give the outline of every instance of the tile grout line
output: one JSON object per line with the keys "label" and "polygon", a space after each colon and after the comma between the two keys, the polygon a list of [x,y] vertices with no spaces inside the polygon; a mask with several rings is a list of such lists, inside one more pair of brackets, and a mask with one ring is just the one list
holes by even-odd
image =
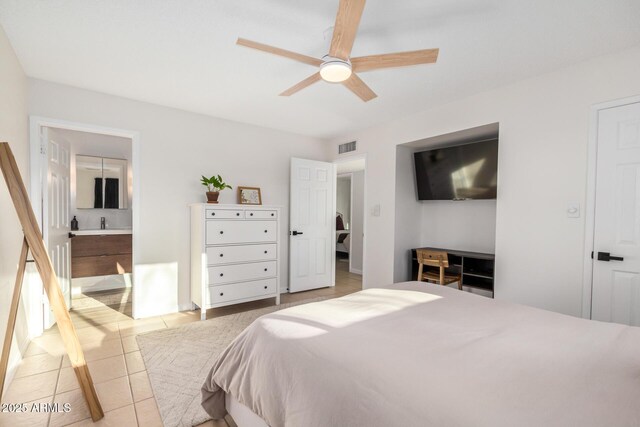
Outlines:
{"label": "tile grout line", "polygon": [[[64,361],[64,357],[61,357],[59,367],[57,373],[55,384],[53,391],[52,400],[52,405],[55,401],[55,400],[57,392],[58,383],[60,378],[60,374],[62,369],[62,365]],[[51,420],[51,413],[49,413],[47,419],[47,427],[49,427]]]}
{"label": "tile grout line", "polygon": [[[125,358],[125,369],[127,370],[127,374],[129,385],[130,392],[132,397],[132,403],[136,420],[136,425],[139,426],[140,422],[136,405],[135,399],[131,382],[131,377],[128,372],[128,366],[126,363],[126,356]],[[121,344],[123,345],[122,341]]]}

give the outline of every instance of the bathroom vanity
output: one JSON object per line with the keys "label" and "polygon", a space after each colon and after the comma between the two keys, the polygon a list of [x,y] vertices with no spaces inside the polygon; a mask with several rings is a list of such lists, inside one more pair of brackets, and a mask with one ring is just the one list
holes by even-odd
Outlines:
{"label": "bathroom vanity", "polygon": [[75,236],[71,243],[71,260],[72,278],[76,278],[131,273],[132,269],[132,238],[131,229],[99,229],[95,230],[84,230],[74,231]]}

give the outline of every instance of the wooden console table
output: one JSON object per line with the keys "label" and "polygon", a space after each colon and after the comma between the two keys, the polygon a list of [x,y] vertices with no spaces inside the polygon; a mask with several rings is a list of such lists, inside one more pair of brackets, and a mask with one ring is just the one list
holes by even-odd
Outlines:
{"label": "wooden console table", "polygon": [[468,287],[471,292],[476,293],[493,298],[494,288],[495,254],[474,252],[443,248],[438,248],[426,247],[424,248],[411,249],[411,262],[412,280],[416,280],[417,276],[418,268],[416,253],[416,249],[424,249],[444,251],[448,253],[449,262],[451,271],[461,272],[463,289]]}

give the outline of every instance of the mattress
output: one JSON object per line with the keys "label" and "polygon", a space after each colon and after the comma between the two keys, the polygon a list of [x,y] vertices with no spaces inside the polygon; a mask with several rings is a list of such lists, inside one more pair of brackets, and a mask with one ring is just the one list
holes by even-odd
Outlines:
{"label": "mattress", "polygon": [[515,426],[640,426],[640,328],[592,321],[474,295],[445,287],[417,282],[406,282],[379,289],[369,289],[343,297],[289,308],[259,318],[233,341],[218,358],[202,388],[203,407],[214,419],[226,415],[225,398],[226,393],[273,426]]}

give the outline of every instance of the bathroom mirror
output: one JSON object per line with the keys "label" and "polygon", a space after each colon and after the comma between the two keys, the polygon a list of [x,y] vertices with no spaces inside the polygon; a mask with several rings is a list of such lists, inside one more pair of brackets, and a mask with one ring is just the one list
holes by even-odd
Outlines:
{"label": "bathroom mirror", "polygon": [[128,199],[127,174],[127,160],[106,158],[92,156],[76,155],[76,208],[81,209],[126,209]]}

